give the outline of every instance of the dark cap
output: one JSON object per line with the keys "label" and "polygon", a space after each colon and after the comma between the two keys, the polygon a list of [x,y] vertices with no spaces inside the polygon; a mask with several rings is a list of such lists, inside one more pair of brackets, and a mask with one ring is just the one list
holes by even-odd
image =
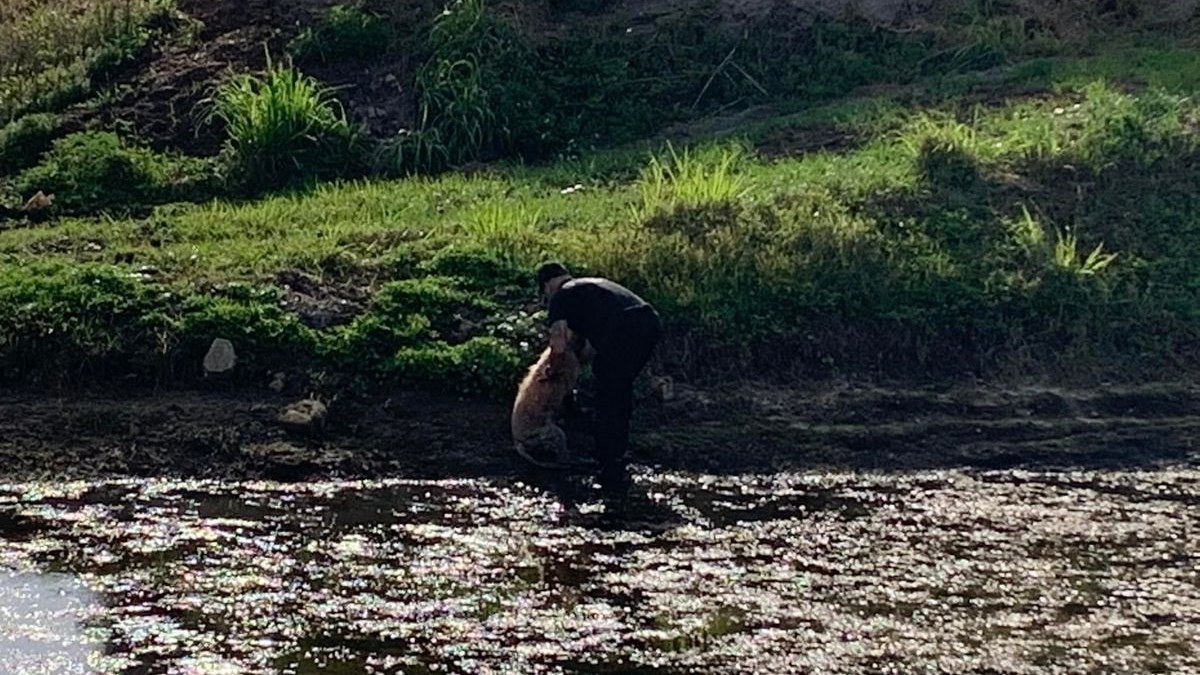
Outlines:
{"label": "dark cap", "polygon": [[549,262],[540,266],[536,273],[536,278],[539,288],[545,285],[548,281],[561,276],[570,276],[569,271],[561,263],[555,262]]}

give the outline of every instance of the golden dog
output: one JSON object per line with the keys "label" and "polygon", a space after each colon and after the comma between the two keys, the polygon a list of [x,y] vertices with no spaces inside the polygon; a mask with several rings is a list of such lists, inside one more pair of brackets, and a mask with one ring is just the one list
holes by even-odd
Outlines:
{"label": "golden dog", "polygon": [[[557,468],[575,462],[568,449],[566,435],[555,419],[567,396],[573,391],[582,365],[580,357],[571,346],[571,333],[563,324],[552,327],[548,346],[528,372],[520,384],[511,415],[511,432],[517,453],[531,463],[546,468]],[[553,461],[547,461],[544,457],[554,457]]]}

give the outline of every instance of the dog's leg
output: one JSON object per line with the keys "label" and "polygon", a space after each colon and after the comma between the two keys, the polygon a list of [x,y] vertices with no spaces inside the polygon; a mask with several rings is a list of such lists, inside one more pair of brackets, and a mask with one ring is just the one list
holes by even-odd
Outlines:
{"label": "dog's leg", "polygon": [[523,441],[515,445],[516,452],[527,461],[536,466],[549,469],[562,468],[570,463],[570,455],[567,445],[566,435],[562,428],[551,421],[536,431]]}

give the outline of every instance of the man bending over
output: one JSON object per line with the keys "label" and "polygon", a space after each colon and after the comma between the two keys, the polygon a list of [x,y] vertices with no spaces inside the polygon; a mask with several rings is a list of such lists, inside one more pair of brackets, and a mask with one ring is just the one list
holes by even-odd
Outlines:
{"label": "man bending over", "polygon": [[552,326],[562,321],[576,336],[575,350],[581,351],[587,340],[595,351],[592,368],[595,385],[595,425],[596,457],[600,464],[600,483],[609,487],[621,486],[628,478],[624,461],[628,442],[634,380],[648,362],[661,336],[661,324],[658,315],[651,305],[623,286],[603,278],[573,278],[561,263],[546,263],[537,270],[537,282],[548,303],[548,323]]}

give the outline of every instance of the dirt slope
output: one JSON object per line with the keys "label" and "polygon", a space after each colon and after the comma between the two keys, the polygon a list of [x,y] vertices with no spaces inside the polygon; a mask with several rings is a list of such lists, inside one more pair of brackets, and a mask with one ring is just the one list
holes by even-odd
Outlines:
{"label": "dirt slope", "polygon": [[[205,124],[203,103],[222,79],[232,73],[251,72],[264,68],[268,55],[282,59],[289,41],[327,6],[335,3],[329,0],[178,0],[179,17],[168,38],[154,45],[116,76],[108,89],[114,94],[99,104],[88,102],[68,110],[69,125],[79,129],[93,124],[108,127],[119,124],[159,148],[173,147],[191,154],[210,155],[220,150],[221,132],[218,126]],[[411,123],[413,96],[401,83],[409,82],[412,65],[409,55],[396,53],[369,63],[346,62],[306,67],[305,71],[337,89],[350,115],[377,135],[390,134]],[[377,0],[367,5],[398,24],[415,21],[434,5],[430,2],[391,3]]]}

